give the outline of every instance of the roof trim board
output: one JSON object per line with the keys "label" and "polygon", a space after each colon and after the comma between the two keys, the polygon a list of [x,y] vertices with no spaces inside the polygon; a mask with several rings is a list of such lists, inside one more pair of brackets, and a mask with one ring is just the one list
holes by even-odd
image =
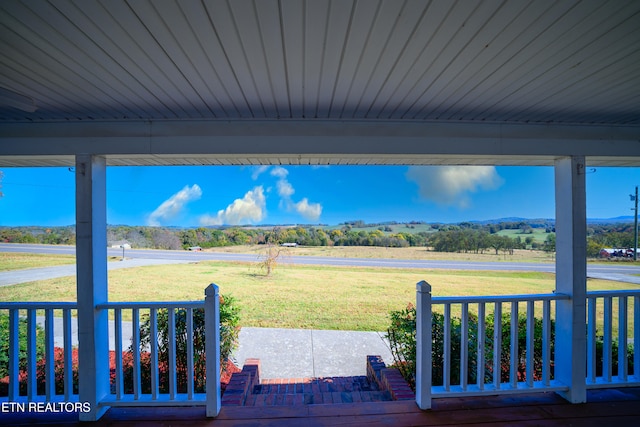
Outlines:
{"label": "roof trim board", "polygon": [[605,166],[640,165],[640,129],[635,126],[623,126],[462,123],[391,121],[386,122],[314,120],[246,120],[224,121],[198,120],[165,121],[20,123],[0,125],[0,166],[45,166],[49,158],[52,165],[72,165],[76,154],[105,155],[109,165],[250,164],[435,164],[552,165],[556,158],[580,154],[590,158],[589,163]]}

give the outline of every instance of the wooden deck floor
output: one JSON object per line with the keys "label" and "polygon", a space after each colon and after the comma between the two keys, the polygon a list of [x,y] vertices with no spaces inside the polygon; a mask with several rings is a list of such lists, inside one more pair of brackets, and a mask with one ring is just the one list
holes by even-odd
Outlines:
{"label": "wooden deck floor", "polygon": [[553,393],[475,398],[435,399],[432,411],[420,411],[413,401],[375,402],[341,404],[258,407],[223,407],[217,419],[206,419],[203,407],[181,408],[111,408],[98,423],[78,423],[69,415],[48,416],[49,418],[0,414],[0,425],[30,425],[83,426],[92,425],[122,427],[129,426],[183,426],[187,427],[260,426],[470,426],[478,425],[489,426],[640,426],[640,388],[589,391],[587,404],[571,405]]}

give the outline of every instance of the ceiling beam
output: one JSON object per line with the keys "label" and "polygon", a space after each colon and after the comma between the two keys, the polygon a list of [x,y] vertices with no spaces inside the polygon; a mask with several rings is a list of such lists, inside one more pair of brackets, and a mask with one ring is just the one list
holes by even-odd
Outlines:
{"label": "ceiling beam", "polygon": [[109,165],[236,164],[439,164],[552,165],[555,158],[573,155],[585,155],[589,160],[589,164],[609,166],[640,166],[640,126],[561,125],[391,121],[263,120],[207,121],[176,121],[84,122],[17,123],[0,125],[0,166],[48,166],[72,165],[75,154],[90,154],[105,155]]}

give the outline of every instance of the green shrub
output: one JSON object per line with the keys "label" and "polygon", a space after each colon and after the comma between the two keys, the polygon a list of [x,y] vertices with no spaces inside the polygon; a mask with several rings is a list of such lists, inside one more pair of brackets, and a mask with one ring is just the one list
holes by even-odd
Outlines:
{"label": "green shrub", "polygon": [[[176,334],[176,365],[178,385],[178,392],[186,392],[187,366],[187,339],[193,339],[194,347],[194,384],[197,392],[204,392],[205,382],[204,309],[193,310],[193,324],[194,334],[192,338],[187,337],[186,318],[186,309],[175,310]],[[221,366],[224,371],[227,367],[226,361],[237,345],[240,328],[239,308],[234,297],[229,296],[220,296],[220,306]],[[168,392],[169,377],[168,362],[168,310],[157,310],[159,387],[161,392]],[[148,314],[143,316],[140,328],[141,344],[140,360],[141,388],[143,393],[151,393],[151,359],[148,347],[150,340],[150,318]],[[26,375],[27,363],[27,320],[20,317],[19,324],[19,389],[20,395],[26,395],[27,391]],[[36,326],[36,358],[37,392],[42,395],[45,391],[45,336],[43,327]],[[0,314],[0,380],[9,375],[9,315]],[[62,348],[54,347],[55,393],[61,395],[64,391],[64,352]],[[133,389],[133,354],[131,348],[120,356],[123,358],[123,379],[125,393],[131,393]],[[78,393],[78,363],[77,348],[73,348],[72,355],[73,392]],[[110,368],[111,382],[115,383],[115,353],[110,351]],[[3,380],[0,384],[0,397],[8,394],[7,382]]]}
{"label": "green shrub", "polygon": [[[397,367],[410,385],[415,386],[416,358],[416,308],[410,303],[405,309],[390,312],[390,324],[387,334],[394,360],[394,367]],[[444,315],[432,312],[432,384],[436,386],[443,384],[444,348]],[[511,359],[511,314],[502,314],[501,326],[500,382],[509,382]],[[469,384],[477,383],[477,362],[478,320],[476,315],[469,313],[468,317],[467,380]],[[451,342],[450,353],[450,384],[460,384],[460,363],[461,351],[460,347],[461,319],[451,316],[450,323]],[[484,349],[485,375],[484,382],[489,383],[494,381],[493,356],[494,314],[488,314],[485,321],[485,345]],[[526,381],[526,315],[522,314],[518,316],[518,328],[517,381]],[[542,319],[534,318],[534,331],[533,380],[542,380],[543,323]],[[598,376],[602,375],[603,345],[601,336],[596,339],[596,368]],[[550,357],[550,375],[553,379],[554,361],[555,325],[552,319],[551,324]],[[618,375],[618,342],[612,341],[612,375]],[[628,345],[627,350],[627,360],[630,376],[633,372],[633,345]]]}
{"label": "green shrub", "polygon": [[[188,337],[186,324],[187,314],[187,309],[177,309],[175,313],[175,332],[176,364],[178,391],[181,392],[186,390],[188,372],[187,367],[187,341],[192,339],[194,358],[194,381],[195,387],[198,392],[204,391],[206,378],[205,343],[205,318],[204,309],[193,309],[193,337]],[[227,366],[226,362],[231,353],[237,346],[240,328],[239,323],[239,308],[234,297],[220,295],[220,361],[223,371]],[[160,366],[160,384],[161,392],[168,392],[168,369],[161,369],[168,367],[169,353],[168,309],[159,309],[157,313],[157,328],[158,362]],[[146,314],[141,317],[142,321],[140,327],[140,350],[145,353],[149,347],[151,338],[151,322],[150,315]],[[141,370],[143,388],[150,388],[150,368],[143,366]],[[141,355],[141,363],[149,365],[150,360],[143,360]],[[125,383],[129,374],[125,371]]]}
{"label": "green shrub", "polygon": [[[0,314],[0,378],[6,377],[9,373],[9,314]],[[27,367],[27,339],[28,323],[26,318],[20,318],[18,327],[19,331],[19,371],[26,371]],[[44,357],[45,342],[44,329],[40,326],[36,324],[36,359],[39,360]]]}
{"label": "green shrub", "polygon": [[[387,338],[391,344],[390,348],[394,359],[394,365],[398,369],[409,384],[415,389],[416,355],[416,309],[411,303],[403,310],[390,312],[391,324],[387,332]],[[442,354],[435,351],[433,355]]]}

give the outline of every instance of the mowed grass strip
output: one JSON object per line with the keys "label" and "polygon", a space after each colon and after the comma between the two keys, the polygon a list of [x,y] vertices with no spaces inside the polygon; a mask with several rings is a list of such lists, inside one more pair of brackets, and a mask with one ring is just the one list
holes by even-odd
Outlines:
{"label": "mowed grass strip", "polygon": [[[415,301],[416,283],[424,279],[431,284],[434,296],[498,295],[511,294],[551,293],[555,286],[554,274],[534,272],[463,271],[282,265],[268,278],[256,264],[211,261],[191,264],[163,265],[109,271],[109,301],[168,301],[203,300],[205,287],[210,283],[218,283],[222,294],[233,295],[241,306],[242,326],[343,330],[376,331],[386,330],[389,320],[389,311],[402,309]],[[75,277],[66,277],[0,288],[0,301],[76,301]],[[589,289],[624,289],[629,287],[623,283],[589,280]]]}
{"label": "mowed grass strip", "polygon": [[[497,256],[492,248],[482,253],[437,252],[428,250],[424,247],[405,247],[401,248],[368,246],[297,246],[299,247],[282,249],[281,260],[286,263],[287,258],[291,256],[324,256],[334,258],[362,258],[385,259],[416,260],[476,261],[481,262],[535,262],[554,263],[554,255],[538,250],[531,250],[517,249],[511,254],[506,254],[501,251]],[[204,252],[216,252],[250,254],[255,254],[257,258],[263,256],[265,252],[265,245],[239,245],[208,248]]]}
{"label": "mowed grass strip", "polygon": [[18,253],[6,252],[0,252],[0,271],[9,271],[33,268],[45,267],[74,264],[76,256],[72,255]]}

